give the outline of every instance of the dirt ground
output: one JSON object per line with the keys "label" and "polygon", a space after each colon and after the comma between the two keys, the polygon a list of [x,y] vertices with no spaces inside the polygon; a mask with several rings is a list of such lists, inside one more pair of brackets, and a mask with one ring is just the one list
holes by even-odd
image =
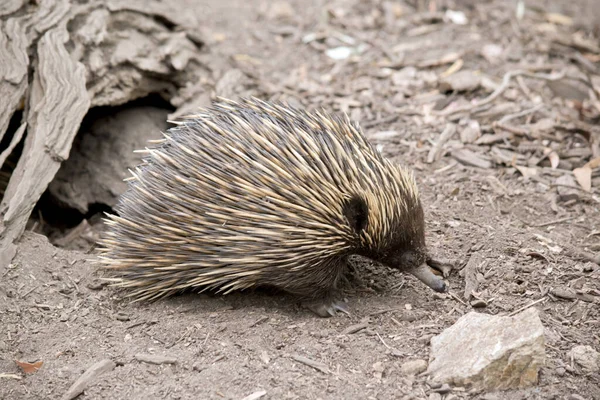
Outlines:
{"label": "dirt ground", "polygon": [[[447,281],[452,294],[436,294],[414,278],[370,263],[361,263],[354,286],[346,291],[351,314],[320,320],[287,295],[260,291],[220,296],[189,294],[149,304],[130,304],[99,281],[105,274],[92,265],[89,242],[79,251],[57,248],[39,233],[27,232],[11,265],[0,271],[0,373],[12,376],[0,379],[0,399],[58,399],[93,363],[110,358],[118,365],[91,384],[79,399],[241,399],[251,395],[264,399],[600,399],[600,375],[582,371],[568,355],[575,345],[589,345],[600,352],[600,268],[597,254],[600,250],[600,174],[590,173],[591,190],[567,187],[557,180],[597,158],[600,89],[600,40],[593,38],[593,2],[581,1],[578,10],[568,11],[573,2],[529,1],[521,19],[517,1],[361,1],[357,0],[268,2],[232,0],[176,0],[172,6],[195,15],[215,59],[223,60],[215,79],[235,66],[252,82],[244,88],[251,94],[286,101],[309,108],[321,107],[345,112],[360,122],[366,134],[389,158],[415,168],[426,210],[428,243],[434,255],[459,260],[462,268],[474,254],[486,261],[476,271],[453,271]],[[546,329],[547,364],[542,368],[537,387],[500,393],[475,393],[460,387],[440,396],[427,384],[427,376],[403,376],[399,367],[406,361],[429,358],[429,339],[472,310],[504,316],[535,301]],[[478,84],[443,91],[439,81],[460,71],[471,71]],[[528,68],[529,74],[517,77],[489,104],[476,103],[498,88],[505,73]],[[450,121],[458,132],[441,147],[441,156],[428,163],[429,153]],[[588,77],[597,91],[590,98],[582,82],[547,78],[561,72]],[[14,360],[44,363],[35,373],[24,375]],[[138,360],[145,353],[166,358],[158,365]],[[472,105],[479,109],[442,115],[445,110]],[[298,355],[324,365],[318,370],[298,361]],[[103,229],[95,217],[89,221],[96,233]],[[474,297],[464,298],[466,284],[475,289]],[[446,7],[464,14],[446,13]],[[543,130],[539,121],[551,124]]]}

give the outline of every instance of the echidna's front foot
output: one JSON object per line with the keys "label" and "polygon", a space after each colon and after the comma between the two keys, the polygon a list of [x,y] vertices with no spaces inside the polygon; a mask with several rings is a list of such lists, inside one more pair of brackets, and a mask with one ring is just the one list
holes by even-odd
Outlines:
{"label": "echidna's front foot", "polygon": [[312,301],[308,301],[303,303],[304,306],[319,316],[325,318],[331,317],[336,315],[337,311],[339,311],[349,315],[348,307],[346,303],[342,301],[329,298]]}

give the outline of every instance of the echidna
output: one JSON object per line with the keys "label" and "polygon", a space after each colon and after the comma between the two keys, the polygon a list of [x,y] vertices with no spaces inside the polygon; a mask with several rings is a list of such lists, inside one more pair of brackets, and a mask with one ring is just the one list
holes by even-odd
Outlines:
{"label": "echidna", "polygon": [[317,315],[328,316],[347,309],[337,296],[336,287],[345,270],[349,255],[360,255],[412,274],[436,291],[445,291],[444,281],[432,273],[427,264],[423,211],[417,186],[412,173],[383,157],[364,137],[358,125],[346,118],[319,112],[310,113],[292,108],[282,103],[270,103],[255,99],[243,99],[238,102],[222,100],[196,114],[183,118],[149,149],[143,163],[132,172],[128,189],[122,196],[116,209],[119,214],[107,217],[108,230],[100,243],[102,247],[101,263],[117,272],[117,286],[132,288],[130,295],[137,300],[151,300],[190,289],[224,292],[261,286],[271,286],[299,296]]}

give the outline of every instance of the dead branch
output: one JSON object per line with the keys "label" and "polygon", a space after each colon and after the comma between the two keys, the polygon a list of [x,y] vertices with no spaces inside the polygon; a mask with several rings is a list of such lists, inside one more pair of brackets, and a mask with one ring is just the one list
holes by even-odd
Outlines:
{"label": "dead branch", "polygon": [[504,75],[502,83],[487,97],[475,103],[454,109],[444,110],[437,112],[432,112],[432,115],[441,116],[447,116],[462,112],[466,112],[470,113],[473,109],[486,105],[492,102],[505,92],[509,86],[512,79],[518,76],[522,76],[534,79],[537,79],[549,81],[556,81],[565,77],[565,71],[553,75],[537,73],[532,73],[525,70],[514,70],[508,72]]}

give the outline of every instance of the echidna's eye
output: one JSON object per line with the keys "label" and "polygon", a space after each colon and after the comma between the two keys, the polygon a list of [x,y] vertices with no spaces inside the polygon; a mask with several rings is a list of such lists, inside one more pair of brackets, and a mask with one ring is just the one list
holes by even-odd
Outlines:
{"label": "echidna's eye", "polygon": [[368,207],[365,200],[361,196],[356,195],[351,198],[344,204],[343,211],[344,215],[347,219],[349,224],[354,230],[357,234],[358,233],[363,230],[366,226],[368,222]]}

